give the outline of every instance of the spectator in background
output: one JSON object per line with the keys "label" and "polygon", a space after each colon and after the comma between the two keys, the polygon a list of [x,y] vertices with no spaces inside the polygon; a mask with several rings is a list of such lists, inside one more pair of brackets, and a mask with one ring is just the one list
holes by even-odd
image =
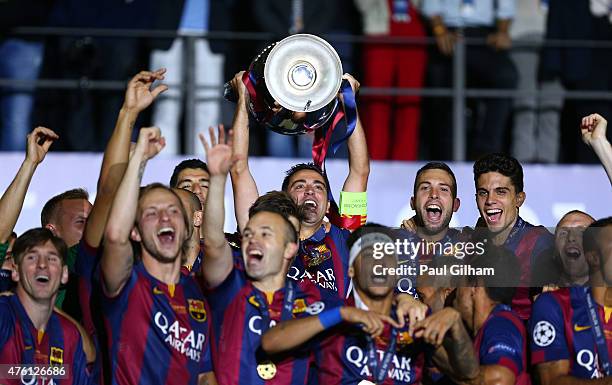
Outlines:
{"label": "spectator in background", "polygon": [[[363,113],[368,139],[370,156],[376,160],[416,160],[418,156],[418,130],[420,119],[420,96],[368,96]],[[426,49],[424,45],[402,44],[366,43],[363,53],[364,83],[369,87],[390,88],[388,87],[420,88],[423,84],[426,60]],[[355,0],[362,15],[365,35],[375,37],[426,37],[426,32],[419,13],[409,0]]]}
{"label": "spectator in background", "polygon": [[[487,45],[467,45],[466,50],[466,78],[468,87],[503,89],[515,89],[517,82],[517,72],[507,52],[511,44],[509,33],[510,25],[515,12],[515,0],[426,0],[423,5],[423,13],[430,18],[431,26],[437,44],[430,54],[428,66],[430,87],[450,87],[452,83],[452,58],[456,40],[462,35],[468,38],[481,38],[487,41]],[[485,153],[503,151],[507,122],[511,112],[512,102],[509,98],[487,98],[479,100],[478,113],[468,142],[471,148],[468,148],[470,158],[474,159]],[[448,98],[435,98],[431,103],[427,127],[431,142],[430,157],[437,159],[452,159],[452,132],[453,126],[450,113],[452,111]]]}
{"label": "spectator in background", "polygon": [[[80,80],[84,87],[78,90],[59,90],[45,93],[41,98],[40,120],[59,128],[62,139],[61,150],[103,151],[113,131],[116,115],[123,102],[123,85],[121,91],[107,90],[91,90],[87,88],[87,80],[118,81],[125,82],[141,68],[146,68],[147,58],[143,42],[140,38],[69,36],[58,38],[51,42],[45,60],[44,68],[50,78]],[[93,0],[57,0],[48,21],[51,27],[118,29],[150,29],[152,25],[153,12],[155,8],[153,0],[106,0],[102,2]]]}
{"label": "spectator in background", "polygon": [[[513,156],[523,163],[529,162],[554,163],[558,161],[560,141],[560,116],[563,100],[561,95],[539,98],[533,93],[532,95],[519,95],[514,102],[514,119],[512,133],[512,144],[511,151]],[[518,90],[534,92],[538,90],[545,93],[559,93],[563,90],[558,77],[539,79],[538,72],[540,51],[530,47],[513,48],[511,56],[519,74]],[[514,19],[511,31],[511,39],[517,43],[541,40],[544,36],[547,3],[539,0],[518,0],[516,17]]]}
{"label": "spectator in background", "polygon": [[[589,48],[571,43],[566,47],[554,46],[545,48],[542,59],[542,71],[545,78],[560,77],[564,87],[570,90],[582,90],[608,92],[612,89],[612,74],[610,70],[612,63],[612,50],[608,48]],[[549,12],[547,22],[546,38],[557,40],[612,40],[612,27],[610,23],[610,0],[579,0],[573,1],[549,0]],[[597,158],[590,149],[580,143],[580,135],[575,128],[580,119],[596,111],[604,118],[609,118],[612,114],[612,105],[609,100],[586,100],[574,100],[575,114],[571,116],[572,122],[563,126],[568,129],[562,133],[562,162],[597,163]],[[608,134],[607,138],[610,142],[612,137]]]}
{"label": "spectator in background", "polygon": [[[321,35],[331,31],[336,13],[336,2],[325,0],[259,0],[252,3],[252,9],[256,24],[261,31],[275,34],[275,42],[290,34],[303,33],[309,33],[317,35]],[[296,157],[311,158],[312,135],[302,135],[298,137],[298,144],[296,149],[293,137],[279,134],[267,129],[267,155],[281,157]]]}
{"label": "spectator in background", "polygon": [[[32,81],[38,79],[43,57],[43,44],[39,37],[14,37],[5,35],[14,27],[25,26],[40,26],[45,24],[53,0],[5,0],[0,2],[0,78],[25,81]],[[0,89],[0,150],[7,151],[21,151],[25,149],[26,143],[24,139],[31,127],[31,114],[34,102],[33,87],[25,86],[17,87],[7,87]]]}
{"label": "spectator in background", "polygon": [[[166,152],[170,154],[182,153],[180,125],[181,119],[181,110],[185,113],[183,91],[178,85],[187,85],[186,70],[189,66],[194,66],[195,86],[208,88],[196,91],[196,98],[214,98],[219,96],[223,77],[223,56],[212,52],[208,39],[195,38],[194,55],[195,62],[191,63],[184,63],[186,49],[185,42],[181,37],[174,39],[159,39],[154,41],[151,57],[151,66],[155,68],[167,68],[166,81],[171,87],[154,106],[152,121],[154,126],[163,127],[166,140]],[[211,19],[211,9],[215,0],[156,0],[156,18],[155,28],[189,34],[208,32]],[[194,108],[195,127],[187,127],[187,119],[184,132],[186,135],[188,130],[193,130],[192,139],[196,138],[199,131],[207,127],[216,125],[220,119],[220,108],[218,99],[217,100],[196,101]],[[185,140],[185,153],[192,153],[197,149],[201,154],[201,146],[196,146]]]}

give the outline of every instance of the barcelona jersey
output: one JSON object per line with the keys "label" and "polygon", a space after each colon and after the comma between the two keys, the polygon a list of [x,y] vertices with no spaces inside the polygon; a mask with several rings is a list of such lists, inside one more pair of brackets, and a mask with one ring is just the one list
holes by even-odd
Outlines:
{"label": "barcelona jersey", "polygon": [[[82,337],[73,321],[55,311],[53,311],[47,323],[44,333],[36,330],[19,299],[17,295],[1,295],[0,300],[0,365],[13,364],[61,365],[67,367],[66,373],[68,377],[64,379],[54,379],[55,383],[61,385],[76,384],[81,385],[90,384],[90,378],[87,368],[87,362],[83,347]],[[23,380],[2,380],[4,384],[21,384]],[[23,383],[29,383],[26,379]]]}
{"label": "barcelona jersey", "polygon": [[[225,281],[209,292],[208,297],[214,316],[214,328],[213,356],[216,376],[219,383],[226,385],[238,384],[242,385],[281,384],[305,384],[313,352],[307,349],[297,349],[280,356],[268,357],[261,349],[261,337],[271,327],[281,321],[284,305],[292,309],[288,316],[295,318],[318,314],[328,306],[321,301],[319,292],[311,282],[299,287],[290,280],[288,286],[273,293],[264,293],[258,290],[247,277],[240,263],[236,263],[234,268]],[[289,285],[292,285],[293,295],[289,297],[290,304],[285,304]],[[273,372],[268,371],[272,368]]]}
{"label": "barcelona jersey", "polygon": [[[579,378],[590,379],[603,377],[601,366],[586,299],[586,295],[590,295],[590,289],[585,290],[581,287],[572,287],[544,293],[538,297],[533,307],[532,319],[530,320],[531,344],[531,362],[535,365],[546,362],[562,360],[570,360],[570,371],[568,375]],[[602,326],[609,353],[612,352],[612,310],[601,306],[597,305]]]}
{"label": "barcelona jersey", "polygon": [[348,275],[349,250],[346,241],[351,233],[332,224],[329,232],[325,232],[325,224],[309,238],[300,242],[299,252],[288,272],[288,277],[297,282],[301,286],[306,280],[315,284],[320,292],[320,296],[326,301],[341,301],[348,295],[350,286],[350,279]]}
{"label": "barcelona jersey", "polygon": [[493,310],[479,330],[474,341],[475,350],[478,358],[481,365],[500,365],[512,371],[515,376],[515,385],[527,385],[531,384],[530,378],[527,372],[527,346],[526,331],[524,325],[515,312],[514,312],[507,306],[499,303]]}
{"label": "barcelona jersey", "polygon": [[[341,323],[317,337],[313,343],[316,348],[316,359],[318,367],[318,378],[320,384],[359,384],[364,380],[386,385],[415,384],[421,383],[425,361],[430,358],[432,351],[431,347],[420,339],[413,339],[408,332],[408,323],[401,329],[394,330],[389,324],[385,324],[384,332],[379,336],[373,339],[358,326],[345,323]],[[354,299],[352,295],[345,303],[349,306],[354,306]],[[382,363],[386,358],[389,362],[386,368]],[[377,376],[383,380],[376,381]],[[393,308],[392,314],[396,312]]]}
{"label": "barcelona jersey", "polygon": [[117,297],[103,299],[105,323],[111,359],[112,384],[197,384],[198,375],[212,371],[212,364],[210,354],[210,312],[198,285],[192,277],[180,273],[180,282],[175,285],[168,285],[157,280],[147,272],[141,262],[135,264],[125,286]]}
{"label": "barcelona jersey", "polygon": [[524,321],[528,320],[531,314],[532,298],[530,291],[531,275],[532,269],[536,264],[537,259],[548,249],[554,246],[554,237],[544,226],[535,226],[518,217],[516,222],[503,246],[513,252],[517,258],[520,265],[521,272],[520,277],[520,285],[517,289],[512,304],[512,308],[519,316]]}

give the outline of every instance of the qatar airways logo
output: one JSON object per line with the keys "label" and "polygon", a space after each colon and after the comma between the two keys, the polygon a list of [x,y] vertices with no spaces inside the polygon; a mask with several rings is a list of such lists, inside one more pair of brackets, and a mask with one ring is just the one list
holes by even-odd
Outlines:
{"label": "qatar airways logo", "polygon": [[[248,325],[248,327],[251,332],[261,336],[262,334],[262,324],[263,320],[261,316],[257,315],[256,316],[252,316],[249,320]],[[274,320],[270,320],[269,328],[271,328],[275,326],[277,322]]]}
{"label": "qatar airways logo", "polygon": [[603,378],[604,376],[603,372],[599,367],[599,362],[598,355],[587,349],[581,349],[576,355],[576,360],[579,365],[584,368],[588,370],[591,374],[591,379]]}
{"label": "qatar airways logo", "polygon": [[335,291],[338,291],[336,284],[336,280],[333,269],[329,268],[322,271],[318,270],[311,273],[305,269],[302,273],[297,267],[293,266],[289,269],[287,276],[292,279],[296,281],[303,281],[304,279],[308,279],[312,282],[323,288]]}
{"label": "qatar airways logo", "polygon": [[172,323],[170,323],[167,317],[160,312],[157,312],[154,317],[155,324],[163,334],[165,337],[164,341],[175,350],[184,355],[188,358],[194,361],[199,362],[201,358],[201,354],[205,340],[205,334],[194,331],[181,326],[180,325],[178,320],[176,320]]}
{"label": "qatar airways logo", "polygon": [[[403,357],[398,357],[395,353],[392,358],[391,363],[387,372],[387,377],[393,380],[408,383],[412,382],[411,377],[411,358]],[[370,368],[367,364],[368,356],[364,350],[357,346],[350,346],[345,353],[346,360],[355,366],[359,371],[359,376],[363,378],[369,377],[373,375]],[[382,362],[383,358],[385,352],[377,349],[377,352],[379,363]]]}

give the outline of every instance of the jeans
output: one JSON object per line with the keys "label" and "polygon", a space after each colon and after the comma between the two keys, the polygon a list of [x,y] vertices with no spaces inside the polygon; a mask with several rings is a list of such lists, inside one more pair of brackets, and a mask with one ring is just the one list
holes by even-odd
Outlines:
{"label": "jeans", "polygon": [[[0,150],[7,151],[21,151],[25,149],[26,143],[26,135],[32,130],[31,123],[31,114],[34,102],[33,87],[20,87],[16,88],[2,88],[0,95]],[[43,54],[43,44],[39,42],[34,42],[18,39],[8,39],[0,43],[0,78],[4,78],[20,80],[36,80],[39,75]]]}
{"label": "jeans", "polygon": [[[154,50],[151,55],[151,68],[156,69],[164,67],[168,69],[164,82],[169,85],[175,85],[162,94],[153,107],[153,124],[161,128],[166,140],[166,154],[180,154],[182,137],[179,128],[184,101],[181,91],[177,86],[184,82],[183,65],[183,41],[176,38],[168,51]],[[210,99],[195,102],[195,125],[193,134],[194,143],[186,143],[186,149],[185,153],[205,156],[204,149],[197,138],[199,132],[204,132],[208,141],[208,130],[209,126],[216,127],[220,122],[220,102],[214,99],[220,92],[216,89],[203,89],[196,91],[196,97]],[[223,55],[215,54],[210,50],[209,42],[203,39],[197,39],[195,43],[195,66],[196,86],[208,86],[221,87],[223,74]],[[185,127],[186,134],[189,127]]]}

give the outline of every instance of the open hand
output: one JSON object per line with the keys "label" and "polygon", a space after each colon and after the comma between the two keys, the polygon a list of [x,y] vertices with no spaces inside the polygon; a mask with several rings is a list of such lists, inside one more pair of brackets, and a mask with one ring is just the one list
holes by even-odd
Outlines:
{"label": "open hand", "polygon": [[226,175],[232,166],[238,159],[233,153],[232,143],[233,139],[233,133],[231,129],[228,134],[227,143],[226,142],[225,131],[223,125],[218,125],[218,141],[215,135],[213,127],[209,127],[210,145],[206,139],[204,133],[200,133],[199,137],[205,150],[207,159],[207,165],[211,176],[215,176]]}

